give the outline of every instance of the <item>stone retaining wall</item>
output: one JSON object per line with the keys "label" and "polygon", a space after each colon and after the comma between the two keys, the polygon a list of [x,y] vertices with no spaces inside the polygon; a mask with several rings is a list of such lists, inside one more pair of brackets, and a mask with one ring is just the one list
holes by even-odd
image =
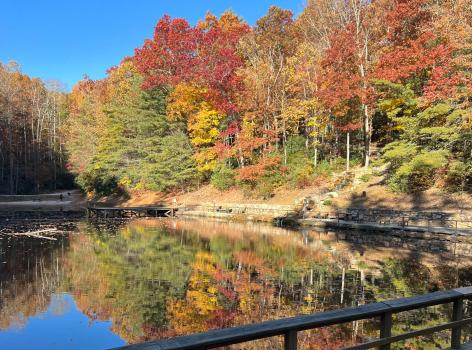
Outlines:
{"label": "stone retaining wall", "polygon": [[385,209],[370,209],[348,208],[346,209],[340,209],[335,212],[329,213],[314,213],[312,216],[316,218],[327,218],[364,223],[389,224],[403,226],[415,226],[456,228],[472,229],[472,216],[467,214],[451,212],[421,211],[405,211]]}
{"label": "stone retaining wall", "polygon": [[271,219],[279,217],[283,217],[292,216],[296,214],[295,208],[290,205],[255,204],[222,204],[204,203],[200,205],[188,206],[178,211],[178,215],[198,216],[219,217],[244,217],[250,220],[256,218],[260,218]]}

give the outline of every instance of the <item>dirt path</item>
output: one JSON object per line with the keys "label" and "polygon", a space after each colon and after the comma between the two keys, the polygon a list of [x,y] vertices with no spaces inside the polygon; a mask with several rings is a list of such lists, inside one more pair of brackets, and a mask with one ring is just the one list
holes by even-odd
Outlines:
{"label": "dirt path", "polygon": [[0,195],[0,211],[11,210],[75,210],[84,207],[86,203],[85,198],[79,190],[72,190],[70,191],[60,191],[51,193],[34,195]]}

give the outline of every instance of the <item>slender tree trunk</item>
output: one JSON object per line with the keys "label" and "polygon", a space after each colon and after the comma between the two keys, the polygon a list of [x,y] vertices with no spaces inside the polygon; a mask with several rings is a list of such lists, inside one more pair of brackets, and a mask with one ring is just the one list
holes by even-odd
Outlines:
{"label": "slender tree trunk", "polygon": [[371,136],[370,119],[368,115],[368,108],[365,104],[364,109],[364,154],[364,165],[367,169],[370,163],[370,156]]}
{"label": "slender tree trunk", "polygon": [[349,172],[350,168],[350,132],[347,132],[346,139],[346,171]]}
{"label": "slender tree trunk", "polygon": [[285,122],[284,122],[283,139],[283,144],[284,160],[284,164],[286,167],[287,163],[288,154],[287,151],[287,133],[285,127]]}
{"label": "slender tree trunk", "polygon": [[9,157],[9,194],[12,195],[14,194],[14,178],[13,174],[14,168],[14,158],[13,154],[12,137],[12,130],[10,130],[14,127],[9,122],[7,127],[8,129],[8,137]]}
{"label": "slender tree trunk", "polygon": [[318,149],[316,145],[314,147],[314,167],[316,168],[318,164]]}

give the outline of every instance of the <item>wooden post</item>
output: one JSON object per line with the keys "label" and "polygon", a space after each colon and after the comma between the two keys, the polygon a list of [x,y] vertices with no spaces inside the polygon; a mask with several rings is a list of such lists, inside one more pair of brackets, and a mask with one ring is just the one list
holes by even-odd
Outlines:
{"label": "wooden post", "polygon": [[[455,300],[453,304],[452,322],[453,321],[458,321],[462,320],[463,316],[463,300],[464,299],[460,298],[456,300]],[[451,340],[451,348],[454,349],[460,349],[461,347],[461,326],[457,326],[453,328],[452,327]]]}
{"label": "wooden post", "polygon": [[[391,336],[392,322],[392,314],[391,312],[387,312],[383,314],[382,314],[380,322],[380,338],[386,338]],[[390,344],[386,344],[388,345],[383,345],[379,347],[379,350],[390,350]]]}
{"label": "wooden post", "polygon": [[297,332],[295,331],[288,331],[284,336],[284,350],[296,350],[297,348]]}

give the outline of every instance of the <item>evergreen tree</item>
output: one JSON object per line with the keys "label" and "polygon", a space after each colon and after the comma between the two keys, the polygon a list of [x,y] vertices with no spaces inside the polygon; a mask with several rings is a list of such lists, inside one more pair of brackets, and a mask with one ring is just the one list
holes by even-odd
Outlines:
{"label": "evergreen tree", "polygon": [[106,118],[105,130],[99,142],[98,150],[92,161],[88,171],[80,175],[81,182],[88,190],[105,194],[114,190],[119,185],[125,188],[147,189],[165,191],[174,187],[183,188],[188,184],[192,184],[196,177],[195,165],[192,159],[192,150],[187,136],[181,131],[185,126],[179,122],[170,122],[166,115],[166,92],[162,89],[157,88],[145,91],[141,89],[142,79],[140,75],[135,72],[132,64],[125,62],[122,66],[111,72],[108,89],[109,101],[103,108]]}

